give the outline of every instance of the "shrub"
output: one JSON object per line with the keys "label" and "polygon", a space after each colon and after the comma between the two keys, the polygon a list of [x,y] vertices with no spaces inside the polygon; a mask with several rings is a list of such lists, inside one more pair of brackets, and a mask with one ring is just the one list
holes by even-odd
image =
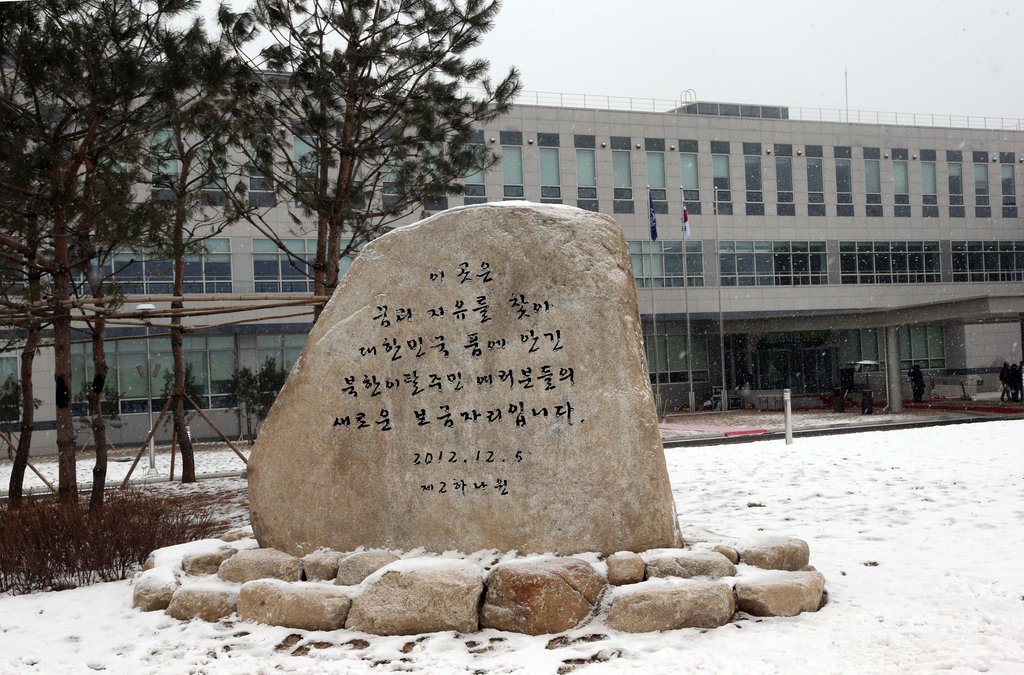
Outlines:
{"label": "shrub", "polygon": [[212,536],[218,525],[206,510],[195,508],[182,498],[147,496],[135,490],[112,495],[98,512],[90,512],[85,502],[68,507],[54,500],[24,502],[20,508],[0,507],[0,592],[25,593],[42,590],[60,590],[98,582],[124,579],[140,568],[150,552],[158,548]]}

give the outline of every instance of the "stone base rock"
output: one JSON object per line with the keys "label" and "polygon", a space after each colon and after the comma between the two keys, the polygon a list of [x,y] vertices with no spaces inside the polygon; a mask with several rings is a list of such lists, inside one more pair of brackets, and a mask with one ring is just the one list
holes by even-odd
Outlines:
{"label": "stone base rock", "polygon": [[752,579],[738,579],[735,588],[738,609],[754,616],[794,616],[800,613],[817,611],[822,605],[825,577],[819,572],[790,572],[781,571],[758,576]]}
{"label": "stone base rock", "polygon": [[639,554],[631,552],[617,552],[606,559],[608,584],[615,586],[631,584],[641,582],[645,579],[646,569],[643,559]]}
{"label": "stone base rock", "polygon": [[646,563],[648,578],[663,577],[678,577],[682,578],[701,577],[709,577],[715,579],[723,577],[731,577],[736,575],[736,568],[723,554],[714,551],[679,549],[663,549],[647,552],[644,556]]}
{"label": "stone base rock", "polygon": [[302,573],[302,561],[298,558],[273,549],[255,549],[242,551],[235,555],[228,558],[221,564],[217,574],[220,579],[231,582],[242,583],[254,580],[268,578],[279,579],[285,581],[299,581]]}
{"label": "stone base rock", "polygon": [[277,580],[257,580],[245,583],[240,590],[238,600],[238,611],[240,619],[266,624],[305,630],[337,630],[344,627],[351,604],[349,596],[335,586],[320,584],[290,583]]}
{"label": "stone base rock", "polygon": [[460,560],[435,559],[392,563],[366,580],[366,587],[353,601],[345,628],[380,635],[405,635],[452,630],[462,632],[472,632],[478,629],[478,607],[483,588],[480,568],[476,564]]}
{"label": "stone base rock", "polygon": [[625,589],[616,590],[607,619],[607,624],[614,629],[626,632],[646,632],[694,627],[703,628],[712,628],[724,625],[731,620],[736,607],[732,589],[726,583],[710,581],[687,580],[670,584],[662,582],[648,582]]}
{"label": "stone base rock", "polygon": [[737,546],[740,562],[765,569],[793,571],[799,571],[809,563],[809,545],[801,539],[790,537],[767,537],[750,543]]}
{"label": "stone base rock", "polygon": [[182,567],[186,574],[191,576],[217,574],[220,566],[224,561],[238,552],[237,549],[230,547],[225,547],[216,551],[210,552],[185,555],[182,559]]}
{"label": "stone base rock", "polygon": [[211,585],[194,585],[179,588],[173,595],[166,611],[168,615],[180,620],[200,619],[209,622],[215,622],[234,613],[237,605],[238,592]]}
{"label": "stone base rock", "polygon": [[355,585],[360,583],[369,576],[385,566],[399,560],[398,556],[389,551],[379,550],[372,550],[353,553],[339,560],[335,583],[339,585]]}
{"label": "stone base rock", "polygon": [[175,591],[179,588],[180,583],[173,571],[166,568],[151,568],[138,576],[134,582],[133,599],[133,607],[146,611],[163,610],[167,608]]}
{"label": "stone base rock", "polygon": [[551,558],[542,560],[503,563],[493,568],[487,580],[487,592],[480,616],[480,623],[482,627],[534,635],[561,632],[575,627],[591,613],[605,588],[605,582],[589,563],[573,558]]}
{"label": "stone base rock", "polygon": [[338,563],[344,554],[332,551],[320,550],[303,556],[302,561],[304,578],[308,581],[314,581],[333,580],[337,575],[338,567]]}

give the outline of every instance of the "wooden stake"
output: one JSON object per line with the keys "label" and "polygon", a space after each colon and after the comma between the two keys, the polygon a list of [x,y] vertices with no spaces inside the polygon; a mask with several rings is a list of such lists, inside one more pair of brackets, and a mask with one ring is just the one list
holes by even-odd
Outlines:
{"label": "wooden stake", "polygon": [[248,460],[228,438],[214,422],[203,413],[201,409],[192,398],[185,394],[185,398],[192,404],[195,410],[212,429],[221,437],[246,465],[248,464]]}

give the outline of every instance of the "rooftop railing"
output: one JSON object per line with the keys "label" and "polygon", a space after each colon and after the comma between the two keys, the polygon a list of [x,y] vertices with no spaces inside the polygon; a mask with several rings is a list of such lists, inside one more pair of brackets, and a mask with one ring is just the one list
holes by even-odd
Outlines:
{"label": "rooftop railing", "polygon": [[[1024,130],[1024,119],[967,115],[850,110],[823,108],[808,108],[788,106],[751,106],[736,104],[727,106],[731,109],[759,108],[788,111],[788,120],[860,124],[915,126],[995,130]],[[696,111],[678,112],[683,106],[692,109],[696,101],[690,100],[686,101],[568,93],[523,91],[515,103],[522,105],[592,109],[600,110],[700,115]],[[745,114],[720,114],[714,116],[752,117]],[[773,114],[771,119],[779,119]]]}

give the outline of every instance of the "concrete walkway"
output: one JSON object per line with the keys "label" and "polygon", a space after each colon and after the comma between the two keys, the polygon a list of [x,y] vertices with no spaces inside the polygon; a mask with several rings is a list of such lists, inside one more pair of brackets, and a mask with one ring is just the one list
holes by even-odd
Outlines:
{"label": "concrete walkway", "polygon": [[[793,436],[819,435],[987,421],[1001,419],[1024,419],[1024,403],[1016,403],[1016,409],[1000,403],[946,401],[918,404],[909,403],[905,412],[862,415],[859,410],[841,413],[822,410],[800,410],[792,413]],[[668,416],[659,422],[659,426],[665,447],[751,441],[784,436],[786,419],[781,411],[728,411]]]}

